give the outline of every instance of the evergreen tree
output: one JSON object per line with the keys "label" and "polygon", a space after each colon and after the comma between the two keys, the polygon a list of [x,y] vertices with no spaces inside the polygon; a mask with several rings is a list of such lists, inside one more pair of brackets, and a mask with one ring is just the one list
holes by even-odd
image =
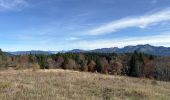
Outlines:
{"label": "evergreen tree", "polygon": [[38,61],[38,65],[39,64],[41,69],[48,69],[47,56],[45,55],[38,55],[37,57]]}
{"label": "evergreen tree", "polygon": [[85,70],[85,62],[81,60],[80,63],[80,70],[83,71]]}
{"label": "evergreen tree", "polygon": [[144,61],[144,56],[143,58],[144,54],[143,53],[139,53],[135,51],[132,56],[130,62],[130,74],[129,72],[130,76],[140,77],[143,76]]}
{"label": "evergreen tree", "polygon": [[96,61],[96,68],[97,72],[101,72],[102,70],[102,66],[100,60],[100,58],[97,58]]}

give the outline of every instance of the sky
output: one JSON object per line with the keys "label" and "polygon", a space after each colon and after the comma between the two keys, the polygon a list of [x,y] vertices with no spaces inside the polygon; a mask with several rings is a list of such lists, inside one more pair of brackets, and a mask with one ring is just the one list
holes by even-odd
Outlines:
{"label": "sky", "polygon": [[64,50],[79,49],[90,50],[98,48],[121,47],[131,45],[146,44],[150,44],[156,46],[163,46],[170,47],[170,0],[0,0],[0,48],[5,51],[20,51],[37,50],[41,50],[48,51],[46,50],[57,51]]}

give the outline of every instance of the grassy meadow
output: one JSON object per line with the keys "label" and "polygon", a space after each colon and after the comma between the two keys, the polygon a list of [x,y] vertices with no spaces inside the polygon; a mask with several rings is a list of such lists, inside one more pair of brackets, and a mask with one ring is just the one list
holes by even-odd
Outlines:
{"label": "grassy meadow", "polygon": [[164,82],[146,79],[134,78],[122,76],[118,76],[104,75],[96,73],[81,72],[65,70],[58,69],[52,70],[53,69],[49,70],[38,70],[34,71],[30,70],[8,70],[0,71],[0,100],[170,100],[170,83],[168,82]]}

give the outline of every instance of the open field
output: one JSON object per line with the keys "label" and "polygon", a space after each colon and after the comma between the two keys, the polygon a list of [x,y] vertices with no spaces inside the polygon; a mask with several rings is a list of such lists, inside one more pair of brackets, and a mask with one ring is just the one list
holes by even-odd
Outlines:
{"label": "open field", "polygon": [[162,82],[153,80],[133,78],[121,76],[114,76],[98,74],[93,73],[81,72],[72,71],[56,69],[57,70],[39,70],[35,71],[27,70],[20,71],[12,70],[0,71],[0,99],[3,100],[125,100],[123,99],[130,100],[170,100],[170,83],[168,82]]}

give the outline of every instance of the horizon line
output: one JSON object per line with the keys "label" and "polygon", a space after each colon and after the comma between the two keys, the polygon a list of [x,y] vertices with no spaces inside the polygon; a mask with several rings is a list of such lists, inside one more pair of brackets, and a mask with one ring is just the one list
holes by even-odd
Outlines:
{"label": "horizon line", "polygon": [[[92,50],[101,49],[107,48],[105,47],[101,48],[103,47],[99,48],[91,49],[83,49],[79,48],[71,49],[63,50],[65,49],[61,50],[41,50],[39,49],[35,50],[37,49],[31,50],[21,50],[9,51],[3,50],[1,47],[0,49],[5,52],[26,52],[29,51],[27,52],[32,51],[42,51],[49,52],[47,51],[54,52],[59,52],[64,51],[68,52],[66,51],[77,50],[88,51]],[[121,49],[129,46],[143,46],[147,45],[157,47],[163,47],[170,48],[170,46],[165,46],[161,45],[157,46],[159,45],[144,44],[139,44],[135,45],[128,45],[121,47],[115,47],[117,46],[113,47],[115,46],[111,47],[107,47],[110,48],[117,48]]]}

